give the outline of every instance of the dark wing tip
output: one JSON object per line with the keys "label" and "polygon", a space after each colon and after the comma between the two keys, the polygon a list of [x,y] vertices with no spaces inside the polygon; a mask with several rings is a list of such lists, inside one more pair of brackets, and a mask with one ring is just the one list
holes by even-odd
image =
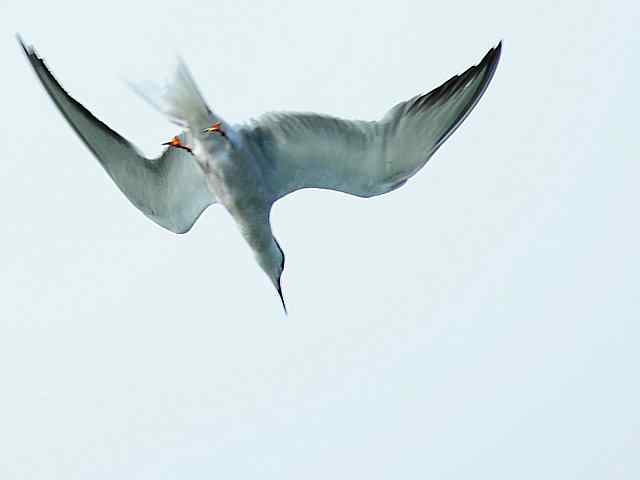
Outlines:
{"label": "dark wing tip", "polygon": [[465,71],[459,75],[455,75],[438,87],[418,97],[412,102],[408,106],[406,113],[416,113],[431,107],[440,102],[445,101],[474,77],[482,78],[477,94],[472,102],[471,108],[475,105],[475,101],[483,94],[494,74],[500,59],[502,47],[502,40],[497,45],[489,50],[478,64],[470,67]]}
{"label": "dark wing tip", "polygon": [[18,33],[15,34],[17,40],[25,52],[26,53],[28,54],[28,51],[26,46],[20,34]]}
{"label": "dark wing tip", "polygon": [[433,107],[438,104],[444,104],[457,92],[470,82],[475,80],[476,84],[474,93],[462,107],[458,116],[442,133],[431,152],[431,154],[453,133],[475,106],[484,93],[493,77],[500,59],[502,47],[502,40],[497,45],[489,50],[478,64],[472,66],[462,73],[453,77],[443,84],[420,98],[409,107],[409,112],[416,112]]}
{"label": "dark wing tip", "polygon": [[482,68],[484,66],[489,65],[489,70],[492,72],[488,75],[492,75],[499,62],[501,55],[503,41],[500,39],[499,43],[488,52],[478,66],[478,68]]}
{"label": "dark wing tip", "polygon": [[26,53],[28,53],[28,49],[23,39],[19,33],[17,33],[15,34],[17,41],[18,41],[25,52]]}
{"label": "dark wing tip", "polygon": [[27,45],[24,41],[22,37],[19,33],[16,33],[16,38],[22,49],[24,53],[35,68],[36,62],[40,62],[46,70],[46,66],[44,66],[44,61],[38,54],[33,45]]}
{"label": "dark wing tip", "polygon": [[502,46],[502,40],[500,40],[498,44],[487,52],[479,63],[469,68],[464,72],[458,76],[463,81],[459,83],[463,83],[482,72],[482,87],[486,87],[491,79],[497,67],[501,56]]}
{"label": "dark wing tip", "polygon": [[87,109],[67,92],[57,80],[46,64],[43,58],[39,56],[33,46],[27,46],[20,35],[16,34],[17,39],[21,46],[36,75],[54,103],[75,131],[83,140],[90,150],[99,158],[100,158],[95,149],[85,139],[82,133],[74,122],[70,120],[69,114],[65,109],[62,103],[63,98],[67,102],[79,113],[83,115],[92,123],[104,130],[104,132],[115,140],[129,147],[133,148],[129,142],[97,118]]}
{"label": "dark wing tip", "polygon": [[16,33],[16,38],[18,42],[23,50],[24,54],[28,57],[29,61],[32,63],[36,60],[41,60],[37,53],[32,45],[27,46],[19,33]]}

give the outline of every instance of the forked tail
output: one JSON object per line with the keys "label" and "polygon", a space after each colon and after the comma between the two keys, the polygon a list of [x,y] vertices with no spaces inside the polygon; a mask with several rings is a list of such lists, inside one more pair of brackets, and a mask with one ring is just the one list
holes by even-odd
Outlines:
{"label": "forked tail", "polygon": [[173,75],[166,83],[147,82],[140,84],[127,81],[128,85],[140,96],[159,111],[169,117],[170,120],[184,128],[204,125],[210,121],[212,113],[200,92],[187,67],[182,60],[178,57]]}

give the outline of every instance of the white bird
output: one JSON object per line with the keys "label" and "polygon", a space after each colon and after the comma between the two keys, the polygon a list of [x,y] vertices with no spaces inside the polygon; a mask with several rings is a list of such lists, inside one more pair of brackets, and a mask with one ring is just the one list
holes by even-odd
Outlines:
{"label": "white bird", "polygon": [[129,142],[94,116],[62,88],[32,47],[28,47],[18,38],[28,59],[51,99],[120,189],[138,209],[161,226],[175,233],[186,233],[206,208],[216,202],[222,204],[234,218],[255,255],[257,261],[276,289],[287,313],[280,282],[284,266],[284,253],[271,231],[270,210],[274,202],[291,192],[304,188],[332,189],[362,197],[381,195],[401,186],[420,169],[468,115],[487,88],[500,58],[501,42],[489,51],[480,62],[431,91],[395,105],[379,121],[350,121],[313,113],[270,113],[242,124],[229,124],[208,107],[185,65],[179,61],[171,82],[152,91],[135,88],[146,100],[185,130],[168,144],[160,158],[147,159]]}

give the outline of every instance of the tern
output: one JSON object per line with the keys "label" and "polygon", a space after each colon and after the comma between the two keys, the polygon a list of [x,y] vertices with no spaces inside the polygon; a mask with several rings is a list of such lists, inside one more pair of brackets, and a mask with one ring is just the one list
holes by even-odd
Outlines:
{"label": "tern", "polygon": [[28,46],[18,37],[27,58],[45,89],[62,114],[119,188],[135,207],[159,225],[175,233],[187,233],[208,205],[220,202],[232,216],[260,266],[276,289],[286,314],[286,307],[281,286],[281,278],[285,264],[284,252],[272,232],[269,215],[274,202],[292,192],[306,188],[330,189],[366,198],[394,191],[417,173],[474,108],[492,79],[500,58],[502,42],[489,50],[480,62],[434,89],[394,105],[379,121],[346,120],[314,113],[280,112],[269,113],[240,124],[230,124],[208,106],[185,64],[180,59],[169,82],[149,91],[132,85],[138,94],[184,130],[167,144],[160,158],[146,158],[131,143],[98,119],[64,90],[32,46]]}

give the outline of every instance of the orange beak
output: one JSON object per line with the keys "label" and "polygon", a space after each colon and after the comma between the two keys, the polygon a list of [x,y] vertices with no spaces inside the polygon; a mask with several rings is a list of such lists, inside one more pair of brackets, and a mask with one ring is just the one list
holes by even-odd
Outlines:
{"label": "orange beak", "polygon": [[224,135],[224,133],[222,129],[221,128],[221,122],[217,122],[213,124],[208,128],[204,130],[203,129],[203,133],[219,133]]}
{"label": "orange beak", "polygon": [[171,141],[161,144],[163,145],[167,145],[171,147],[183,149],[187,151],[192,154],[193,154],[192,148],[182,144],[178,136],[175,136]]}
{"label": "orange beak", "polygon": [[171,141],[161,144],[175,147],[179,147],[182,146],[182,145],[178,136],[175,136]]}

